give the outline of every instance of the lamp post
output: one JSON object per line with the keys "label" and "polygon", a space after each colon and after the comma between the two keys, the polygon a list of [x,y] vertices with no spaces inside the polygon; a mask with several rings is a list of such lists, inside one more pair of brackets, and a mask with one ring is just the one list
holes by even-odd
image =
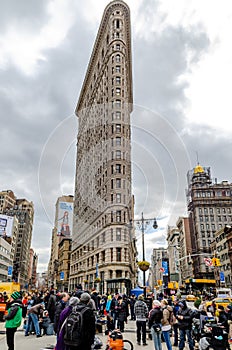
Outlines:
{"label": "lamp post", "polygon": [[[153,222],[153,228],[155,229],[159,228],[158,227],[157,223],[156,218],[152,219],[144,219],[143,213],[141,214],[141,218],[140,220],[136,220],[136,222],[140,229],[142,233],[142,257],[143,261],[147,261],[145,259],[145,248],[144,235],[147,224],[148,226],[152,220]],[[144,297],[146,297],[146,269],[142,270],[143,274],[143,281],[144,293]]]}

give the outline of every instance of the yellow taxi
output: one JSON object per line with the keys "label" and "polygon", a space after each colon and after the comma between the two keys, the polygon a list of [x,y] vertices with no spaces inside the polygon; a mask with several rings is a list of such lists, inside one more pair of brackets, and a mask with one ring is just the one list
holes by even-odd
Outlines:
{"label": "yellow taxi", "polygon": [[194,302],[197,298],[196,296],[189,294],[191,295],[187,295],[186,297],[186,301]]}
{"label": "yellow taxi", "polygon": [[217,310],[219,305],[223,306],[225,308],[230,304],[232,303],[232,298],[216,298],[214,299],[206,302],[206,307],[209,312],[210,312],[209,308],[211,305],[214,300],[216,306],[216,310]]}

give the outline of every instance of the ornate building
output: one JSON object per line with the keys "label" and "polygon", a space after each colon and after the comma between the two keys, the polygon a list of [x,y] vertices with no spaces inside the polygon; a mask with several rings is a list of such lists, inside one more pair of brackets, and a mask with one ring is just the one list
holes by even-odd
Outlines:
{"label": "ornate building", "polygon": [[194,169],[188,172],[188,183],[187,198],[190,223],[192,246],[193,267],[194,277],[200,279],[214,279],[214,274],[211,268],[205,264],[204,257],[212,256],[215,252],[211,252],[210,247],[211,243],[215,240],[215,233],[227,224],[232,225],[232,184],[227,181],[222,181],[221,183],[213,182],[210,169],[197,165]]}
{"label": "ornate building", "polygon": [[13,226],[17,233],[15,240],[16,241],[12,240],[11,244],[15,244],[14,251],[13,274],[13,279],[17,280],[21,284],[22,288],[27,288],[29,281],[29,276],[30,252],[32,236],[34,213],[34,207],[33,203],[25,199],[17,199],[14,195],[12,191],[8,190],[0,192],[1,204],[1,212],[6,215],[17,218],[18,227]]}
{"label": "ornate building", "polygon": [[76,168],[75,200],[74,209],[74,229],[70,276],[70,289],[74,289],[76,284],[81,283],[83,287],[88,288],[94,287],[97,280],[99,291],[104,292],[118,290],[122,292],[128,292],[131,287],[135,285],[137,273],[134,231],[129,224],[133,219],[133,211],[134,203],[131,191],[131,143],[130,114],[133,108],[131,46],[130,12],[128,7],[123,1],[111,1],[104,12],[76,109],[76,114],[79,119],[78,144]]}
{"label": "ornate building", "polygon": [[[54,227],[52,231],[51,252],[50,258],[48,266],[48,286],[58,287],[62,285],[60,282],[60,266],[63,266],[63,262],[59,256],[59,245],[63,239],[67,238],[70,241],[72,237],[73,225],[73,195],[64,195],[57,198],[56,205],[55,214]],[[67,273],[65,276],[66,280],[62,283],[68,284],[67,277],[68,279]]]}

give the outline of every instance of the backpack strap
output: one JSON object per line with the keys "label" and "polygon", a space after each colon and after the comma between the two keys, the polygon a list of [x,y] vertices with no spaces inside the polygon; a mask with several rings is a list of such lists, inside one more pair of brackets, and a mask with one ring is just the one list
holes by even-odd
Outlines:
{"label": "backpack strap", "polygon": [[62,325],[59,332],[59,336],[61,333],[61,332],[65,325],[69,316],[72,312],[79,312],[81,315],[81,322],[83,322],[83,316],[84,312],[88,310],[89,308],[90,307],[85,307],[80,310],[79,309],[78,311],[76,306],[72,309],[71,313],[67,316]]}

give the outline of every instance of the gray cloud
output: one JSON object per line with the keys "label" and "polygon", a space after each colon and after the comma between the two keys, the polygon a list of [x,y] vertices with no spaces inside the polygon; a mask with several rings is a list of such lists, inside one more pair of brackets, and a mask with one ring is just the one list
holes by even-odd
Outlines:
{"label": "gray cloud", "polygon": [[[12,189],[18,197],[25,197],[35,203],[35,219],[33,237],[33,246],[39,253],[39,262],[43,268],[48,260],[48,252],[42,248],[50,248],[52,227],[54,222],[54,213],[57,197],[63,194],[73,194],[76,151],[77,118],[73,115],[88,63],[95,38],[97,25],[92,27],[86,21],[81,11],[81,7],[76,4],[74,10],[76,14],[76,20],[59,47],[42,51],[47,60],[38,62],[35,75],[25,75],[12,65],[0,69],[1,143],[1,189]],[[134,98],[135,106],[132,118],[133,191],[135,195],[136,212],[139,216],[142,210],[148,216],[157,215],[162,216],[164,212],[171,211],[171,223],[186,210],[185,200],[186,174],[188,169],[196,164],[195,151],[197,147],[202,165],[212,166],[214,176],[223,179],[230,179],[231,154],[229,150],[232,142],[208,127],[199,127],[188,124],[182,108],[190,102],[186,99],[185,92],[188,82],[179,78],[187,73],[209,49],[211,44],[200,22],[198,26],[186,28],[180,25],[175,27],[166,25],[162,32],[149,34],[149,40],[145,40],[142,32],[133,37],[133,62]],[[18,2],[8,1],[0,15],[0,27],[15,26],[23,16],[24,25],[36,32],[49,20],[46,8],[47,1],[32,2],[28,0]],[[159,17],[159,2],[151,1],[143,1],[139,13],[149,20],[150,11],[156,11]],[[165,13],[159,20],[165,22]]]}

